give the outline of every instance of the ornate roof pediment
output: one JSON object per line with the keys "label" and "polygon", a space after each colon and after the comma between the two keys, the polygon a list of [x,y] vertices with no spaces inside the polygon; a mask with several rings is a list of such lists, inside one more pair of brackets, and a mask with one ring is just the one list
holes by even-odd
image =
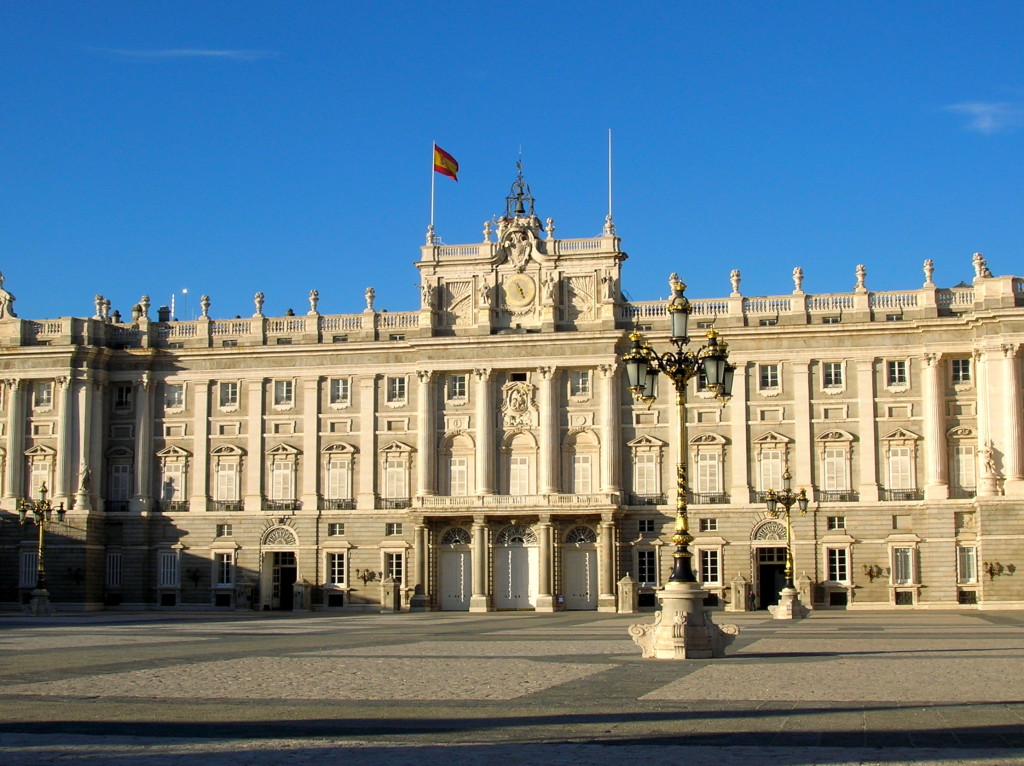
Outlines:
{"label": "ornate roof pediment", "polygon": [[379,452],[386,453],[409,453],[413,451],[412,447],[397,441],[394,441],[379,450]]}
{"label": "ornate roof pediment", "polygon": [[727,439],[719,434],[715,433],[704,433],[690,439],[689,443],[693,445],[710,444],[722,445],[727,443]]}
{"label": "ornate roof pediment", "polygon": [[790,438],[777,432],[770,431],[753,440],[753,443],[758,444],[771,444],[776,443],[787,444],[793,442]]}
{"label": "ornate roof pediment", "polygon": [[344,453],[349,454],[357,452],[357,449],[352,445],[338,442],[324,447],[322,451],[326,453]]}
{"label": "ornate roof pediment", "polygon": [[914,433],[902,428],[897,428],[888,434],[880,438],[884,441],[907,440],[918,440],[922,437]]}
{"label": "ornate roof pediment", "polygon": [[832,429],[821,434],[817,437],[817,441],[824,442],[829,442],[844,441],[851,442],[855,440],[855,437],[850,433],[841,429]]}
{"label": "ornate roof pediment", "polygon": [[266,451],[268,455],[295,455],[302,454],[300,450],[288,444],[282,444],[275,445],[275,446]]}
{"label": "ornate roof pediment", "polygon": [[225,444],[212,449],[210,454],[216,456],[241,456],[246,454],[245,450],[235,445]]}
{"label": "ornate roof pediment", "polygon": [[667,446],[665,442],[647,435],[643,435],[628,442],[626,446],[634,449],[639,448],[650,448],[663,449]]}
{"label": "ornate roof pediment", "polygon": [[56,450],[53,448],[46,445],[38,444],[23,453],[28,457],[37,456],[52,456],[56,454]]}
{"label": "ornate roof pediment", "polygon": [[167,458],[169,457],[174,458],[186,458],[191,457],[191,453],[175,445],[171,445],[156,453],[156,457]]}

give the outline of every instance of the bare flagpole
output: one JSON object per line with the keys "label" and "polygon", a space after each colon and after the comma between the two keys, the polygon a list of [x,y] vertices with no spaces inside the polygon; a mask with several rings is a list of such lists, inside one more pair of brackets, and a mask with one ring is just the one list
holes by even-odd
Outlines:
{"label": "bare flagpole", "polygon": [[430,215],[430,222],[427,230],[426,245],[434,245],[434,225],[435,193],[435,177],[434,160],[436,152],[436,142],[432,142],[431,161],[430,171],[431,175]]}
{"label": "bare flagpole", "polygon": [[615,232],[613,220],[612,172],[612,130],[608,128],[608,211],[604,231],[605,235],[613,235]]}

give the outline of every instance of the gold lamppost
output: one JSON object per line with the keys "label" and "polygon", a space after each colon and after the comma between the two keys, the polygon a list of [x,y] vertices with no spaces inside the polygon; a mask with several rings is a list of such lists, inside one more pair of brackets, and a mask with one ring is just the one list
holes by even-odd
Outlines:
{"label": "gold lamppost", "polygon": [[634,399],[650,405],[656,400],[659,376],[663,374],[672,381],[675,391],[678,455],[676,474],[676,511],[672,573],[666,585],[657,595],[663,606],[653,625],[633,625],[629,632],[644,651],[643,657],[686,659],[724,656],[724,647],[739,631],[735,626],[716,627],[702,606],[706,592],[699,587],[694,572],[689,544],[695,539],[690,535],[687,509],[688,491],[686,460],[686,386],[689,381],[703,372],[705,389],[722,399],[730,397],[735,368],[727,362],[727,344],[720,342],[714,328],[707,332],[707,344],[695,351],[689,351],[688,319],[693,309],[684,294],[686,286],[674,272],[668,279],[672,294],[667,306],[670,323],[670,341],[675,349],[659,354],[635,330],[629,337],[633,345],[622,357],[629,387]]}
{"label": "gold lamppost", "polygon": [[47,615],[51,613],[48,591],[46,585],[46,578],[44,558],[45,546],[45,532],[48,524],[52,523],[53,515],[56,511],[57,523],[63,523],[66,511],[62,502],[55,509],[47,496],[49,492],[44,481],[39,488],[39,500],[20,499],[17,507],[20,524],[34,523],[38,529],[37,568],[36,584],[33,590],[30,609],[33,615]]}
{"label": "gold lamppost", "polygon": [[795,504],[802,515],[806,513],[809,503],[805,488],[801,488],[795,492],[791,489],[791,473],[787,465],[783,473],[783,490],[769,490],[765,501],[769,515],[775,518],[784,517],[786,534],[786,560],[784,573],[785,579],[779,602],[771,611],[774,619],[788,619],[801,618],[807,616],[807,609],[799,602],[799,595],[794,586],[791,523],[791,509]]}

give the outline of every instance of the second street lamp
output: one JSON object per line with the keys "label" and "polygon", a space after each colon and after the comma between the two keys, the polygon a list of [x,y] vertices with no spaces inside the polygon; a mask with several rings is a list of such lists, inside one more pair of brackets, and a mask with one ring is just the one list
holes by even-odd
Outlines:
{"label": "second street lamp", "polygon": [[44,481],[38,490],[39,499],[34,501],[21,499],[18,504],[19,523],[23,525],[31,523],[38,527],[38,536],[35,586],[32,592],[30,610],[33,615],[48,615],[52,613],[46,582],[46,575],[44,559],[45,545],[45,531],[55,512],[57,517],[57,523],[64,523],[65,511],[63,502],[54,509],[47,496],[48,490]]}
{"label": "second street lamp", "polygon": [[794,585],[791,522],[791,509],[795,504],[802,515],[806,513],[808,506],[808,499],[805,488],[801,488],[795,493],[791,488],[791,475],[787,465],[783,474],[783,490],[769,490],[765,500],[768,513],[774,518],[784,516],[786,536],[786,560],[784,572],[785,581],[781,591],[779,603],[769,608],[774,619],[793,619],[806,617],[809,610],[799,601],[799,594]]}
{"label": "second street lamp", "polygon": [[669,279],[672,295],[667,306],[670,323],[670,341],[676,349],[659,354],[635,331],[629,335],[632,346],[622,357],[630,391],[634,398],[650,407],[657,397],[658,379],[663,374],[672,381],[675,392],[677,424],[676,516],[673,538],[673,567],[667,585],[657,594],[662,606],[653,625],[633,625],[629,632],[642,648],[644,657],[685,659],[723,656],[725,647],[739,631],[735,626],[716,627],[703,607],[704,591],[699,587],[693,568],[689,545],[695,538],[689,533],[686,452],[686,388],[689,381],[703,373],[705,389],[724,399],[731,395],[732,369],[727,360],[727,344],[720,342],[714,328],[707,332],[708,343],[695,352],[689,350],[688,320],[693,308],[684,295],[686,286],[674,272]]}

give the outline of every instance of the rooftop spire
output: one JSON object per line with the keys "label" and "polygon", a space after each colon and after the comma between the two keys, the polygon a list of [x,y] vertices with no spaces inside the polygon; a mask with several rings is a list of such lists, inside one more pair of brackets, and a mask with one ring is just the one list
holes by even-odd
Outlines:
{"label": "rooftop spire", "polygon": [[517,170],[517,177],[511,188],[510,193],[506,200],[506,218],[534,217],[534,198],[531,193],[530,189],[523,176],[523,167],[520,152],[520,157],[516,164]]}

